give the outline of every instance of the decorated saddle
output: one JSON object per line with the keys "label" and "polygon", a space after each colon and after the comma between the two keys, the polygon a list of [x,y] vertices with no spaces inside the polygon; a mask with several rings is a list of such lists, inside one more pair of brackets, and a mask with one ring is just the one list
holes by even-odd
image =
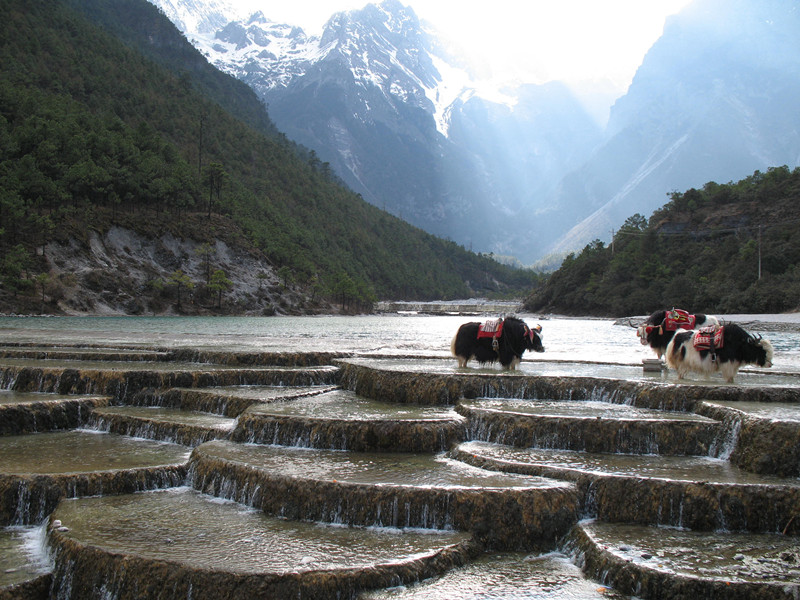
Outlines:
{"label": "decorated saddle", "polygon": [[678,329],[694,329],[696,322],[696,317],[684,310],[672,308],[674,309],[667,311],[664,323],[664,328],[668,331],[675,331]]}
{"label": "decorated saddle", "polygon": [[717,326],[711,325],[697,330],[693,337],[693,347],[699,351],[706,350],[713,351],[722,347],[724,342],[724,326]]}
{"label": "decorated saddle", "polygon": [[666,311],[665,317],[662,323],[658,325],[642,325],[639,329],[639,336],[645,341],[652,331],[657,330],[659,335],[663,335],[664,331],[676,331],[679,329],[685,329],[689,330],[694,329],[696,322],[696,316],[688,313],[688,311],[674,308]]}
{"label": "decorated saddle", "polygon": [[501,336],[503,327],[503,318],[499,318],[486,321],[480,325],[477,337],[479,338],[498,338]]}

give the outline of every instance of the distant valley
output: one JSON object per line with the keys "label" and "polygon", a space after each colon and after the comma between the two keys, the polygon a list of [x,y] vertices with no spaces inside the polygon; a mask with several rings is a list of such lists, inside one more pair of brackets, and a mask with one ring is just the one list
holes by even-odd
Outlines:
{"label": "distant valley", "polygon": [[266,104],[276,127],[291,139],[315,151],[317,159],[367,201],[419,227],[470,249],[531,264],[557,266],[564,255],[596,239],[606,240],[634,213],[648,214],[666,203],[671,192],[701,186],[709,181],[728,182],[774,166],[800,164],[800,115],[795,107],[800,88],[800,12],[792,1],[697,0],[667,22],[663,35],[649,51],[626,94],[615,102],[607,125],[598,125],[574,90],[559,82],[521,85],[503,91],[505,102],[479,94],[458,57],[449,53],[410,8],[395,0],[332,16],[320,38],[310,37],[298,28],[270,21],[268,11],[231,22],[224,3],[210,0],[152,0],[216,66],[249,84]]}

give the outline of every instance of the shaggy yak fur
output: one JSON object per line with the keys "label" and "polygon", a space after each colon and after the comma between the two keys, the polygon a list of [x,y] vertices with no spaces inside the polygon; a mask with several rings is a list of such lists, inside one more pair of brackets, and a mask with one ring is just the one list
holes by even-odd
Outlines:
{"label": "shaggy yak fur", "polygon": [[499,361],[504,368],[514,370],[520,361],[525,350],[544,352],[541,334],[541,325],[534,329],[529,328],[525,322],[515,317],[509,316],[503,320],[502,333],[496,339],[496,350],[493,346],[493,337],[479,337],[481,322],[471,322],[461,325],[451,343],[451,352],[458,360],[459,367],[466,367],[470,359],[474,358],[480,363],[493,363]]}
{"label": "shaggy yak fur", "polygon": [[698,349],[695,345],[695,338],[702,332],[696,331],[681,331],[675,334],[667,347],[666,356],[667,365],[676,370],[680,380],[690,371],[705,374],[720,372],[728,383],[732,383],[741,366],[746,365],[756,365],[760,367],[772,367],[773,347],[769,341],[752,335],[736,324],[726,324],[723,331],[721,348]]}
{"label": "shaggy yak fur", "polygon": [[669,326],[667,322],[667,314],[673,311],[665,310],[660,310],[653,313],[641,324],[636,329],[642,345],[649,345],[656,354],[659,359],[665,354],[667,346],[677,331],[698,328],[704,326],[714,324],[718,325],[718,320],[714,316],[702,314],[688,315],[694,318],[694,322],[690,325],[686,324]]}

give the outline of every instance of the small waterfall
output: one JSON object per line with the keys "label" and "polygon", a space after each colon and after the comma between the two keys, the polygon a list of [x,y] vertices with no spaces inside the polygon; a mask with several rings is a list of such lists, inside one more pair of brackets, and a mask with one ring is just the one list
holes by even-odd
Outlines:
{"label": "small waterfall", "polygon": [[709,447],[709,456],[725,460],[729,460],[737,445],[742,425],[742,418],[738,415],[727,412],[722,420],[722,425]]}
{"label": "small waterfall", "polygon": [[581,519],[589,519],[596,518],[598,513],[597,483],[597,479],[592,479],[586,487],[583,500],[582,513],[580,516]]}
{"label": "small waterfall", "polygon": [[58,501],[58,494],[49,486],[38,480],[19,477],[16,481],[17,490],[15,496],[15,504],[13,508],[13,515],[9,524],[16,525],[34,525],[42,523],[55,507]]}
{"label": "small waterfall", "polygon": [[62,498],[73,498],[109,494],[116,494],[174,487],[183,484],[186,478],[186,469],[182,464],[156,467],[146,467],[115,471],[74,474],[24,476],[6,476],[6,481],[1,483],[8,489],[14,490],[6,497],[14,498],[11,506],[4,505],[0,508],[0,524],[19,525],[34,525],[43,522],[56,507]]}

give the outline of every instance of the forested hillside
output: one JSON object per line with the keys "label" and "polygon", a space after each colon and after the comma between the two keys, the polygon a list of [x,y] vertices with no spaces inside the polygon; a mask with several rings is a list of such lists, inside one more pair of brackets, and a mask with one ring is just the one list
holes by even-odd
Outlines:
{"label": "forested hillside", "polygon": [[[260,253],[283,284],[305,290],[309,297],[324,296],[341,304],[367,305],[375,298],[426,299],[518,293],[533,286],[537,278],[532,272],[516,270],[427,234],[370,205],[341,185],[326,165],[276,132],[266,113],[245,85],[213,71],[158,11],[144,0],[2,0],[3,18],[0,31],[0,310],[15,310],[17,299],[40,291],[44,302],[50,270],[48,243],[75,244],[76,251],[90,253],[89,233],[107,234],[112,227],[125,227],[150,238],[165,233],[207,244],[221,237]],[[236,296],[236,280],[220,286],[219,292]],[[81,272],[62,285],[82,287]],[[159,282],[150,282],[138,294],[159,288]]]}
{"label": "forested hillside", "polygon": [[524,303],[528,310],[580,315],[619,316],[650,313],[658,309],[677,307],[703,313],[773,313],[800,310],[800,167],[792,170],[785,166],[758,172],[736,183],[720,184],[710,182],[701,188],[671,194],[671,200],[648,219],[638,214],[629,218],[616,234],[611,245],[596,241],[586,246],[579,255],[571,254],[541,289],[535,291]]}

